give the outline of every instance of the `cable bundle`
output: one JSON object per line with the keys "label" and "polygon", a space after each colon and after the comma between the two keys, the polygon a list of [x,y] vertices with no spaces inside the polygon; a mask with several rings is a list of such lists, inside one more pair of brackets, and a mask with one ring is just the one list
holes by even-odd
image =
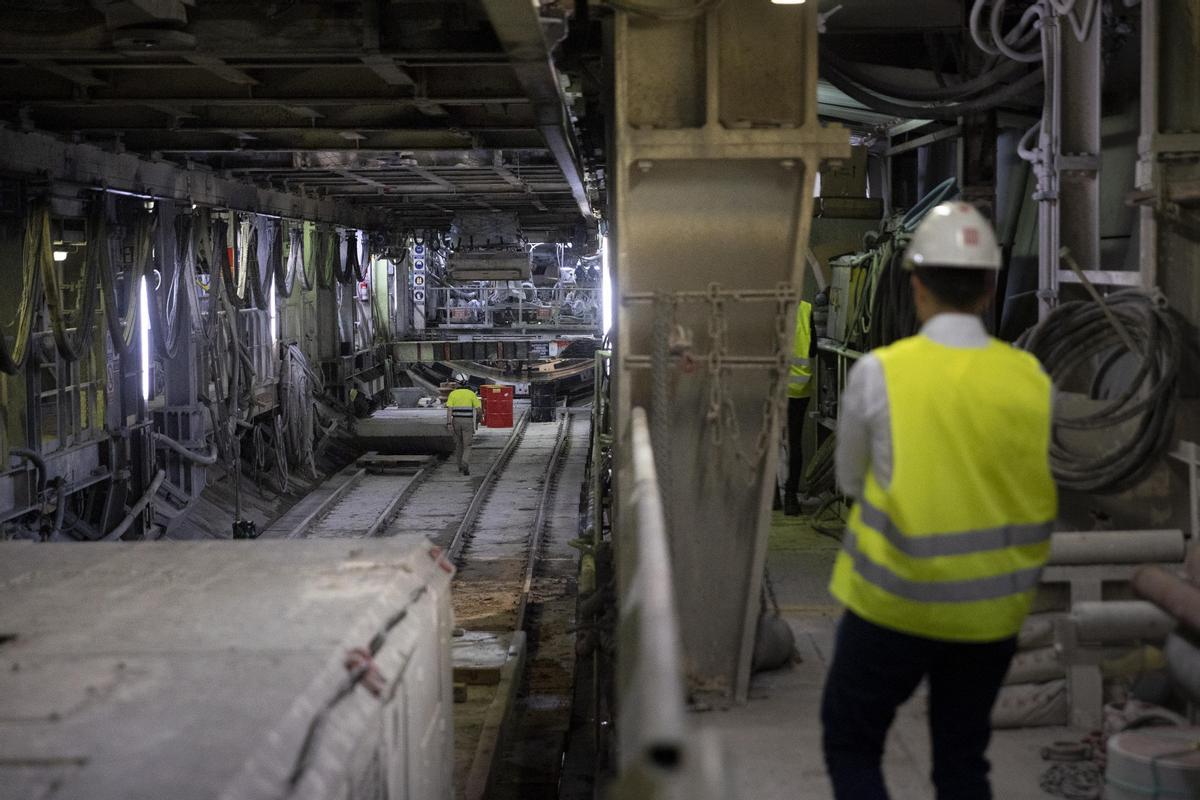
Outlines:
{"label": "cable bundle", "polygon": [[313,447],[315,424],[315,396],[320,390],[320,379],[311,369],[303,352],[294,342],[284,348],[279,380],[280,410],[287,457],[292,466],[306,468],[312,477],[316,479],[316,471]]}
{"label": "cable bundle", "polygon": [[[0,371],[9,374],[18,374],[23,368],[29,353],[32,328],[42,302],[43,290],[41,282],[44,264],[52,259],[51,242],[49,230],[49,206],[43,202],[28,210],[22,245],[22,264],[18,267],[23,277],[21,294],[17,307],[16,319],[0,326]],[[4,331],[15,328],[11,349]]]}
{"label": "cable bundle", "polygon": [[[1037,356],[1058,388],[1090,371],[1089,394],[1095,400],[1109,400],[1100,410],[1071,418],[1055,413],[1050,460],[1056,481],[1063,487],[1086,492],[1118,492],[1139,483],[1171,440],[1176,402],[1176,385],[1181,359],[1181,338],[1176,320],[1168,308],[1138,290],[1126,290],[1109,295],[1102,304],[1092,301],[1074,301],[1060,304],[1037,326],[1023,334],[1017,345]],[[1126,337],[1139,344],[1142,351],[1133,353],[1141,361],[1133,377],[1110,398],[1100,397],[1100,385],[1115,364],[1130,350],[1124,343]],[[1063,442],[1063,431],[1089,431],[1113,444],[1097,455]],[[1120,441],[1117,427],[1136,419],[1136,432],[1126,441]],[[1105,307],[1128,333],[1127,337],[1106,314]]]}

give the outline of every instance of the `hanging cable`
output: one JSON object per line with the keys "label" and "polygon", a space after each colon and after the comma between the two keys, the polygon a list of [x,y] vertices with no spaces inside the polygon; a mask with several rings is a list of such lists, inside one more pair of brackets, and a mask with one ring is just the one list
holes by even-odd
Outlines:
{"label": "hanging cable", "polygon": [[166,248],[152,248],[156,256],[146,260],[144,275],[147,285],[148,309],[157,352],[164,358],[173,358],[178,350],[180,324],[178,319],[180,286],[179,227],[191,221],[185,217],[178,217],[176,221],[175,240],[171,246]]}
{"label": "hanging cable", "polygon": [[317,229],[317,269],[318,285],[322,288],[329,288],[335,283],[335,262],[339,257],[338,234],[333,230],[325,230]]}
{"label": "hanging cable", "polygon": [[316,269],[318,245],[317,232],[315,223],[304,221],[301,226],[301,251],[299,272],[302,288],[307,291],[311,291],[316,287],[317,281]]}
{"label": "hanging cable", "polygon": [[[141,296],[139,279],[151,257],[152,240],[155,229],[155,218],[140,204],[118,201],[118,211],[125,206],[133,211],[132,238],[133,263],[125,276],[124,285],[125,291],[123,301],[118,290],[118,274],[111,257],[111,253],[106,247],[101,259],[101,281],[103,289],[103,302],[112,346],[116,352],[124,354],[131,352],[138,330]],[[94,201],[101,203],[105,201],[102,193]]]}
{"label": "hanging cable", "polygon": [[317,474],[313,449],[315,422],[315,387],[319,385],[319,379],[311,369],[301,348],[294,343],[286,346],[283,351],[278,387],[281,419],[284,431],[288,461],[293,467],[305,469],[314,480]]}
{"label": "hanging cable", "polygon": [[[283,221],[279,222],[280,231],[277,235],[277,244],[280,254],[276,261],[275,287],[283,298],[290,298],[293,292],[297,277],[297,273],[302,273],[304,256],[303,243],[303,229],[301,224],[294,224]],[[283,250],[282,243],[285,237],[285,227],[287,245],[286,258],[282,256]]]}
{"label": "hanging cable", "polygon": [[22,246],[22,262],[19,267],[23,278],[21,296],[18,302],[16,319],[3,328],[16,330],[10,347],[7,336],[0,329],[0,370],[7,374],[17,374],[23,369],[29,353],[33,324],[42,303],[42,286],[41,279],[45,261],[52,261],[52,254],[49,230],[49,206],[42,201],[28,209]]}
{"label": "hanging cable", "polygon": [[[264,310],[268,308],[270,285],[272,275],[270,250],[271,234],[268,221],[264,217],[254,216],[248,228],[245,259],[247,275],[246,279],[249,284],[255,308]],[[267,258],[261,259],[264,241],[266,244]]]}
{"label": "hanging cable", "polygon": [[[107,257],[109,245],[105,202],[101,201],[91,203],[87,223],[87,243],[80,283],[76,287],[75,308],[67,309],[64,298],[65,284],[64,278],[65,262],[56,262],[52,259],[42,259],[42,278],[45,289],[46,306],[52,323],[54,338],[60,355],[68,362],[78,361],[91,346],[94,333],[94,317],[99,294],[98,289],[101,260]],[[48,224],[44,232],[48,245],[49,231]]]}
{"label": "hanging cable", "polygon": [[1021,95],[1042,83],[1043,78],[1041,69],[1033,70],[1011,84],[1004,85],[990,93],[970,100],[940,103],[908,103],[871,92],[837,67],[825,54],[821,54],[821,72],[835,87],[872,110],[911,119],[952,119],[993,109]]}
{"label": "hanging cable", "polygon": [[[1018,345],[1038,357],[1059,390],[1060,403],[1065,390],[1082,379],[1089,385],[1089,399],[1103,403],[1097,410],[1069,416],[1057,407],[1053,422],[1050,463],[1059,486],[1086,492],[1114,492],[1129,488],[1142,479],[1171,442],[1177,398],[1176,385],[1181,361],[1181,338],[1173,312],[1141,291],[1128,290],[1113,293],[1102,301],[1073,301],[1060,304],[1040,323],[1020,337]],[[1128,380],[1109,397],[1100,396],[1101,379],[1109,374],[1118,357],[1129,352],[1139,361]],[[1082,431],[1092,432],[1091,441],[1101,437],[1112,444],[1100,450],[1080,444]],[[1125,330],[1139,348],[1131,352],[1120,331]],[[1126,432],[1134,420],[1133,433]]]}
{"label": "hanging cable", "polygon": [[845,59],[823,46],[821,52],[821,57],[829,62],[850,79],[860,84],[866,89],[876,94],[892,97],[906,102],[947,101],[965,100],[991,89],[1003,82],[1018,77],[1027,69],[1021,64],[1006,60],[998,66],[964,82],[943,87],[920,88],[891,82],[883,78],[869,74],[859,65]]}

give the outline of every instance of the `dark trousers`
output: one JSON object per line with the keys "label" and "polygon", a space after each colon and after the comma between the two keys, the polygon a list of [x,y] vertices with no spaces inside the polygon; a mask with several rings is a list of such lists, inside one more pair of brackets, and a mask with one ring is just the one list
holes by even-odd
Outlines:
{"label": "dark trousers", "polygon": [[803,471],[802,446],[802,437],[804,426],[806,409],[810,398],[789,398],[787,406],[788,446],[788,466],[784,489],[785,495],[793,495],[798,493]]}
{"label": "dark trousers", "polygon": [[1015,637],[992,643],[945,642],[909,635],[875,625],[847,611],[838,626],[833,662],[829,670],[822,703],[823,742],[826,765],[837,800],[888,800],[881,764],[887,732],[894,719],[897,707],[909,698],[924,677],[929,681],[929,718],[933,758],[932,777],[938,800],[989,800],[992,796],[988,779],[989,763],[984,755],[991,736],[990,713],[1016,647]]}

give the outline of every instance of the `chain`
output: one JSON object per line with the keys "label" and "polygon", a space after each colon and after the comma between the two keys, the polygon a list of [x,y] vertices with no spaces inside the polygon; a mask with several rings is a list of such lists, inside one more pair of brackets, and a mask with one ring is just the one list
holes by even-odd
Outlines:
{"label": "chain", "polygon": [[706,419],[709,424],[713,446],[721,445],[727,428],[733,442],[733,456],[746,471],[747,485],[754,485],[759,477],[759,469],[772,443],[772,429],[782,433],[779,423],[784,403],[783,390],[790,363],[789,354],[786,345],[788,338],[787,323],[795,301],[795,292],[788,284],[780,284],[776,286],[774,364],[770,369],[768,392],[763,402],[761,417],[762,421],[752,453],[747,455],[741,446],[741,429],[735,405],[728,395],[726,384],[728,369],[724,364],[727,353],[727,339],[728,325],[725,304],[719,284],[709,284],[708,302],[710,311],[708,325],[710,348],[708,359],[709,381],[709,399]]}

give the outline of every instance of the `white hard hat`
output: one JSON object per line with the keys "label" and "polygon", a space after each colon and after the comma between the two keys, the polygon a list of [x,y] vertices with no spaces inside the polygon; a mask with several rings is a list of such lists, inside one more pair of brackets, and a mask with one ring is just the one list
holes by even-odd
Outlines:
{"label": "white hard hat", "polygon": [[916,267],[936,267],[991,270],[1000,270],[1002,258],[992,225],[972,204],[959,201],[943,202],[930,210],[917,228],[905,253],[903,266],[910,270]]}

